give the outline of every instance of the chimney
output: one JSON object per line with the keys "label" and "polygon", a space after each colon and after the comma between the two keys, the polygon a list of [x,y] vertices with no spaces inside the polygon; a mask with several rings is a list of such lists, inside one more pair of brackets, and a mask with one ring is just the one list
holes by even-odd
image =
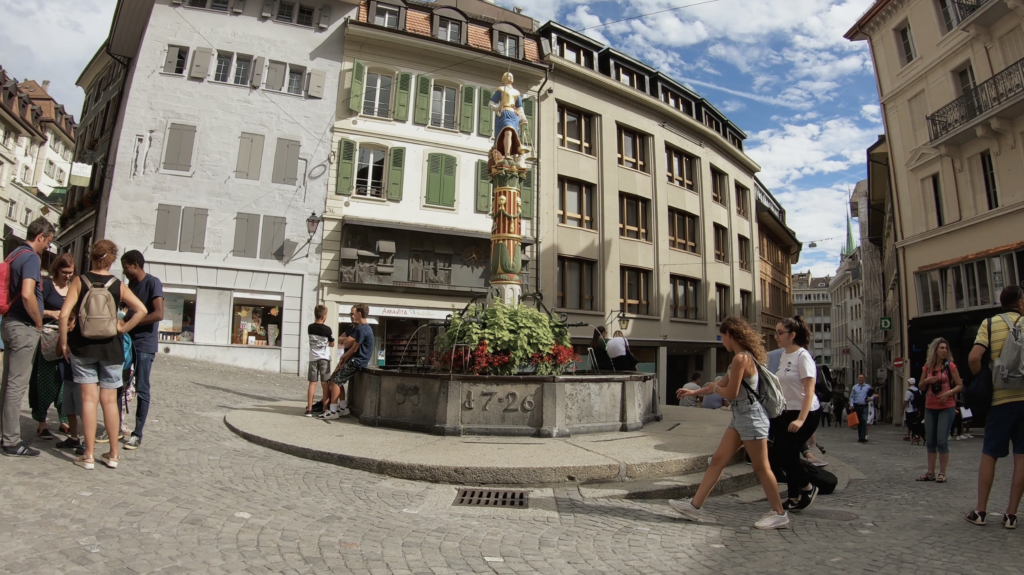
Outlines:
{"label": "chimney", "polygon": [[48,88],[50,84],[50,81],[44,79],[42,82],[41,86],[43,90],[48,92]]}

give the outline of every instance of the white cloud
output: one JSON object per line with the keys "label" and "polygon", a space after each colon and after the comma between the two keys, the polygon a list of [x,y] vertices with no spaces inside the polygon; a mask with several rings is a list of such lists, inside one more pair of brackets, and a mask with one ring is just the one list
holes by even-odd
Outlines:
{"label": "white cloud", "polygon": [[720,110],[725,113],[729,113],[740,110],[746,108],[746,103],[736,100],[725,100],[719,107]]}
{"label": "white cloud", "polygon": [[792,183],[807,176],[840,173],[864,162],[865,149],[877,139],[877,129],[859,127],[850,118],[838,118],[820,122],[799,125],[785,122],[780,129],[766,129],[752,134],[747,142],[747,154],[762,166],[763,171],[758,175],[770,189]]}
{"label": "white cloud", "polygon": [[779,96],[773,96],[761,94],[757,94],[729,88],[712,83],[696,79],[688,78],[682,78],[681,81],[689,84],[709,88],[727,93],[736,96],[767,104],[786,107],[796,109],[809,109],[813,105],[801,91],[789,91],[785,92]]}
{"label": "white cloud", "polygon": [[601,25],[602,21],[600,17],[591,13],[588,6],[583,5],[577,7],[575,11],[570,13],[566,16],[566,20],[569,25],[579,30],[583,30],[585,35],[605,44],[610,44],[609,40],[597,29],[586,29]]}
{"label": "white cloud", "polygon": [[[799,262],[792,267],[794,272],[810,269],[815,276],[833,275],[839,265],[839,257],[846,240],[846,226],[848,210],[848,188],[844,185],[835,185],[830,187],[812,187],[808,188],[788,187],[772,190],[774,194],[786,210],[787,225],[796,232],[798,239],[804,244]],[[854,221],[853,233],[855,238],[860,237]],[[810,242],[817,242],[817,247],[813,248],[809,247]]]}
{"label": "white cloud", "polygon": [[861,106],[861,116],[874,124],[881,124],[880,106],[876,104],[870,104]]}
{"label": "white cloud", "polygon": [[85,93],[74,83],[108,35],[116,0],[51,0],[28,2],[13,0],[0,0],[0,42],[0,61],[9,74],[21,81],[31,79],[40,82],[50,79],[49,93],[79,120]]}

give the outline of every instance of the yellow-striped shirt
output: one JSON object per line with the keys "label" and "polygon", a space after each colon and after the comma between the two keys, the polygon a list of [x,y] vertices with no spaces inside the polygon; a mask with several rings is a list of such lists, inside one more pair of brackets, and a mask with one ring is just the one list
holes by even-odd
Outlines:
{"label": "yellow-striped shirt", "polygon": [[[989,341],[988,326],[988,320],[983,321],[979,329],[975,344],[985,346],[989,351],[992,362],[999,358],[1002,348],[1009,333],[1009,326],[1000,316],[996,316],[991,319],[991,342]],[[993,395],[993,406],[1017,401],[1024,401],[1024,390],[1007,390],[995,388]],[[1016,312],[1006,312],[1005,315],[1018,326],[1022,325],[1020,321],[1021,316]]]}

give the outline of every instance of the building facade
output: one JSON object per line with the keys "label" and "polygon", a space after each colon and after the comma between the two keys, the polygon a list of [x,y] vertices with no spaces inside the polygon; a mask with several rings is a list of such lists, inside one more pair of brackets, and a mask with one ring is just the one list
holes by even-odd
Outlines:
{"label": "building facade", "polygon": [[[368,303],[376,342],[374,360],[377,365],[413,365],[427,362],[438,328],[430,325],[486,295],[491,227],[491,190],[487,168],[488,152],[493,145],[494,113],[487,107],[506,70],[514,74],[514,88],[521,92],[528,125],[523,131],[524,146],[532,144],[529,134],[537,131],[536,89],[545,79],[535,21],[520,14],[479,0],[424,2],[398,0],[361,2],[358,13],[345,25],[345,58],[338,116],[333,125],[334,147],[338,160],[332,168],[324,221],[325,243],[321,262],[319,292],[339,330],[349,326],[351,305]],[[531,278],[532,245],[536,243],[534,175],[531,171],[523,186],[524,294],[536,291]]]}
{"label": "building facade", "polygon": [[801,272],[792,275],[793,295],[793,313],[804,318],[811,332],[811,342],[807,349],[811,352],[816,362],[832,367],[835,365],[833,351],[833,314],[832,297],[829,289],[832,282],[832,276],[814,277],[808,272]]}
{"label": "building facade", "polygon": [[829,286],[829,293],[833,308],[832,316],[833,322],[832,353],[830,368],[838,384],[849,393],[861,373],[870,378],[866,372],[865,333],[864,335],[863,277],[860,248],[849,246],[853,249],[844,250],[841,263]]}
{"label": "building facade", "polygon": [[1019,282],[1024,268],[1024,241],[1020,240],[1019,222],[1024,211],[1024,184],[1019,176],[1024,150],[1024,30],[1021,25],[1024,8],[1018,2],[1003,0],[956,2],[949,0],[877,0],[845,36],[852,41],[867,41],[871,49],[885,128],[894,201],[895,242],[901,287],[903,323],[907,328],[905,376],[920,376],[928,343],[940,335],[950,340],[956,362],[964,364],[980,322],[994,313],[1002,287]]}
{"label": "building facade", "polygon": [[[330,128],[335,118],[345,19],[356,14],[357,5],[331,1],[313,7],[290,1],[256,2],[205,0],[120,1],[117,6],[106,53],[127,69],[120,105],[98,198],[94,237],[113,240],[122,250],[137,249],[145,254],[148,272],[162,279],[165,287],[165,317],[159,326],[160,352],[281,373],[304,373],[308,344],[305,331],[317,302],[321,243],[307,223],[318,225],[327,192],[332,155]],[[89,142],[108,128],[106,104],[103,115],[90,129]],[[117,98],[100,87],[93,114],[103,98]],[[94,60],[101,78],[109,68]]]}
{"label": "building facade", "polygon": [[767,350],[773,350],[779,347],[774,337],[776,326],[781,320],[793,316],[792,263],[798,260],[802,245],[797,239],[795,233],[786,226],[786,212],[775,198],[759,180],[755,178],[757,224],[759,244],[758,251],[758,260],[760,284],[760,329]]}
{"label": "building facade", "polygon": [[39,107],[42,113],[41,121],[47,140],[47,145],[40,148],[36,160],[34,187],[38,189],[44,196],[49,196],[54,189],[66,190],[76,143],[77,125],[73,116],[69,115],[61,104],[57,103],[47,92],[50,83],[47,79],[40,84],[32,80],[19,83],[19,89],[28,96],[34,105]]}
{"label": "building facade", "polygon": [[542,239],[537,279],[550,304],[576,322],[586,322],[589,327],[573,329],[574,343],[584,352],[596,326],[607,325],[610,336],[628,318],[625,334],[642,369],[658,373],[662,401],[676,403],[675,392],[697,371],[707,379],[726,370],[728,358],[721,345],[718,325],[727,316],[742,315],[758,326],[760,293],[755,248],[759,243],[754,199],[756,164],[743,151],[744,134],[708,102],[674,80],[639,61],[558,24],[548,23],[539,29],[546,46],[550,46],[550,80],[540,94],[539,226]]}

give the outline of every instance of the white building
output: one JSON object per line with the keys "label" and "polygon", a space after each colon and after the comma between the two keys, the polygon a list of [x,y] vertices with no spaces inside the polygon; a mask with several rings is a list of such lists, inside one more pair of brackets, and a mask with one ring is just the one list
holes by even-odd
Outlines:
{"label": "white building", "polygon": [[56,102],[47,92],[50,82],[45,79],[41,85],[32,79],[19,84],[19,89],[28,96],[34,105],[39,107],[42,113],[41,122],[47,140],[46,145],[39,148],[34,171],[34,182],[31,184],[48,197],[53,188],[67,188],[71,164],[74,155],[77,124],[72,116],[67,113],[62,105]]}
{"label": "white building", "polygon": [[803,317],[811,331],[811,342],[807,348],[818,363],[832,367],[833,363],[832,312],[831,296],[829,290],[832,280],[831,276],[819,277],[814,277],[808,272],[793,274],[793,299],[794,313]]}
{"label": "white building", "polygon": [[856,383],[858,375],[863,374],[867,376],[865,361],[866,357],[865,348],[872,334],[865,333],[863,295],[863,276],[860,247],[853,247],[852,235],[848,237],[848,244],[842,253],[842,261],[829,287],[833,305],[834,331],[832,346],[832,373],[840,386],[848,390]]}
{"label": "white building", "polygon": [[322,213],[332,166],[330,129],[335,117],[343,44],[343,23],[358,7],[333,0],[310,5],[282,0],[263,2],[235,0],[120,0],[116,10],[106,51],[127,65],[127,76],[101,194],[95,234],[118,244],[122,251],[138,249],[146,255],[148,272],[162,279],[165,287],[165,319],[159,326],[160,352],[265,370],[299,374],[304,368],[308,348],[304,326],[312,321],[318,293],[320,242],[307,231],[307,217]]}

